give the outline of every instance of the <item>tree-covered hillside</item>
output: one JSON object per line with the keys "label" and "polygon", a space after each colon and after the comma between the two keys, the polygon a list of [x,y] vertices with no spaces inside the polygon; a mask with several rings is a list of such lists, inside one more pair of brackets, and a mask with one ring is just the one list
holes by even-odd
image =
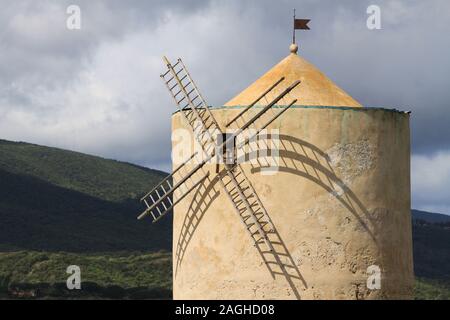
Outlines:
{"label": "tree-covered hillside", "polygon": [[164,177],[165,173],[130,164],[69,151],[23,143],[19,143],[0,140],[0,251],[35,250],[77,252],[93,252],[127,250],[171,250],[171,219],[166,219],[157,225],[152,225],[150,220],[137,221],[136,217],[143,209],[137,199]]}

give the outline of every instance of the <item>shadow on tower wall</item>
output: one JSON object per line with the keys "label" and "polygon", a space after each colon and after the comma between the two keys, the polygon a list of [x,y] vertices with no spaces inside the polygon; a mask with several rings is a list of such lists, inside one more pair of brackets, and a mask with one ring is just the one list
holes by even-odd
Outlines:
{"label": "shadow on tower wall", "polygon": [[[317,147],[303,140],[288,135],[279,135],[278,156],[278,165],[273,170],[297,175],[310,180],[324,189],[338,200],[356,219],[377,245],[377,241],[373,231],[374,225],[368,211],[352,190],[337,176],[331,165],[328,155]],[[264,225],[270,226],[264,229],[274,250],[264,249],[264,241],[260,239],[255,241],[255,246],[273,279],[279,276],[284,277],[297,299],[301,298],[296,281],[300,281],[304,288],[308,287],[307,282],[303,277],[269,215],[264,215],[270,222]],[[223,176],[223,171],[213,179],[208,178],[201,184],[194,194],[183,222],[176,245],[175,278],[181,265],[188,246],[200,222],[208,209],[220,193],[216,185]],[[244,162],[250,163],[252,174],[272,170],[267,161],[271,154],[275,154],[274,150],[267,150],[269,155]],[[243,157],[249,158],[249,154],[244,154]],[[238,159],[240,164],[245,159]]]}
{"label": "shadow on tower wall", "polygon": [[195,191],[187,212],[184,218],[177,242],[176,247],[176,261],[174,261],[175,265],[175,278],[182,262],[187,248],[198,226],[204,215],[213,202],[220,194],[216,185],[218,182],[219,176],[217,175],[213,180],[209,177],[204,180]]}
{"label": "shadow on tower wall", "polygon": [[[307,179],[313,182],[324,189],[335,198],[354,216],[376,244],[378,243],[374,233],[376,225],[374,222],[367,209],[352,190],[337,175],[332,167],[329,155],[314,145],[298,138],[286,135],[279,135],[278,139],[279,145],[277,145],[278,150],[268,149],[266,154],[277,154],[278,159],[272,159],[271,163],[266,160],[272,156],[267,156],[262,159],[258,158],[253,161],[249,161],[252,173],[259,173],[263,171],[270,171],[291,173]],[[264,143],[258,148],[265,148],[269,144]],[[277,160],[277,166],[269,166]]]}

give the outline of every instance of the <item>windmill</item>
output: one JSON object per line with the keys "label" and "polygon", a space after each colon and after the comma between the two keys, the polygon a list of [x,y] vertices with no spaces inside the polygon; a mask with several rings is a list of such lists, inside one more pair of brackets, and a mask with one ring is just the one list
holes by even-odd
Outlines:
{"label": "windmill", "polygon": [[[305,298],[309,299],[410,298],[414,281],[412,257],[410,206],[409,145],[409,115],[399,111],[376,108],[365,108],[313,65],[297,54],[299,48],[295,42],[295,30],[309,30],[308,19],[296,19],[294,12],[293,43],[289,48],[290,54],[220,108],[209,107],[181,59],[173,64],[164,57],[167,70],[161,76],[179,110],[172,117],[174,130],[187,128],[193,135],[197,146],[174,171],[141,199],[146,209],[138,218],[150,217],[156,223],[174,209],[174,264],[173,293],[175,299],[250,299]],[[368,267],[379,266],[382,271],[381,290],[371,290],[367,285]],[[257,175],[262,172],[268,159],[276,161],[276,173],[269,177]],[[268,139],[275,147],[260,144],[269,126],[283,133]],[[261,200],[272,210],[274,224]],[[257,193],[252,183],[256,185],[262,198]],[[249,172],[253,175],[251,180],[245,175]],[[219,193],[216,189],[217,184],[223,190]],[[289,116],[280,117],[289,110]]]}
{"label": "windmill", "polygon": [[[195,138],[202,149],[200,153],[194,153],[141,199],[147,209],[137,218],[140,219],[150,216],[154,223],[166,216],[172,209],[190,193],[196,189],[211,174],[201,169],[212,159],[223,159],[225,164],[223,170],[216,170],[217,177],[222,189],[232,204],[234,209],[244,228],[249,235],[271,273],[273,277],[278,273],[287,276],[288,272],[279,255],[280,250],[276,250],[273,244],[279,236],[268,214],[250,181],[245,174],[235,157],[238,150],[250,145],[251,141],[274,121],[296,103],[296,98],[282,108],[272,108],[301,83],[298,79],[283,89],[284,76],[274,83],[249,105],[226,124],[227,129],[241,120],[244,124],[231,134],[225,134],[216,121],[210,109],[191,76],[181,58],[174,65],[165,57],[163,58],[168,70],[161,76],[184,120],[190,125]],[[237,139],[249,128],[253,129],[251,134],[236,145]],[[195,165],[189,169],[187,164],[194,161]],[[278,271],[273,271],[273,265],[279,265]],[[267,254],[272,255],[272,259],[266,258]],[[292,260],[289,264],[295,266]],[[273,113],[268,114],[269,110]],[[252,115],[250,110],[254,111]]]}

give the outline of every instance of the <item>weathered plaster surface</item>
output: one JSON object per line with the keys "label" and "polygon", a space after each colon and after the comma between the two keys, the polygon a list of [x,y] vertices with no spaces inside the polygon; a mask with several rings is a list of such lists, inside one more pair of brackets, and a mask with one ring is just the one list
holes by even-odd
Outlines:
{"label": "weathered plaster surface", "polygon": [[[280,256],[290,275],[276,274],[274,279],[250,239],[228,199],[214,177],[216,165],[208,165],[206,169],[211,171],[210,178],[198,193],[192,193],[175,208],[173,241],[174,281],[174,299],[356,299],[411,298],[413,281],[412,247],[410,209],[410,161],[409,118],[408,114],[379,109],[309,108],[298,107],[288,111],[269,128],[280,130],[280,159],[278,172],[263,176],[258,165],[244,164],[243,167],[267,210],[298,272],[291,268],[289,257]],[[369,290],[366,285],[367,267],[377,264],[382,270],[380,290]],[[240,110],[230,108],[212,110],[216,119],[222,126]],[[188,128],[179,113],[173,116],[173,129]]]}

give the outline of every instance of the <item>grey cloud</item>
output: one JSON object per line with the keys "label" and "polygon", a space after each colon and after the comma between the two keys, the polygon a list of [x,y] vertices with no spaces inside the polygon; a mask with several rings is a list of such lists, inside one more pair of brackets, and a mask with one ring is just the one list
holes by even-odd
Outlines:
{"label": "grey cloud", "polygon": [[430,156],[418,155],[412,156],[412,191],[413,207],[434,212],[450,213],[450,201],[448,189],[448,184],[450,180],[450,152],[440,152]]}
{"label": "grey cloud", "polygon": [[[84,0],[76,1],[64,0],[60,1],[42,0],[38,1],[28,0],[18,1],[0,1],[1,10],[0,17],[0,49],[3,53],[0,57],[0,82],[3,88],[10,86],[9,91],[14,90],[10,83],[21,84],[25,87],[32,87],[37,85],[56,86],[70,85],[74,77],[81,69],[86,68],[99,45],[111,41],[117,41],[136,31],[154,30],[158,24],[162,24],[168,13],[183,11],[187,15],[200,9],[206,2],[196,1],[172,1],[168,5],[163,1],[135,1],[128,2],[115,0],[107,1],[92,1]],[[81,7],[82,15],[82,29],[78,31],[71,31],[66,28],[66,7],[75,3]],[[17,91],[16,96],[21,93]]]}

